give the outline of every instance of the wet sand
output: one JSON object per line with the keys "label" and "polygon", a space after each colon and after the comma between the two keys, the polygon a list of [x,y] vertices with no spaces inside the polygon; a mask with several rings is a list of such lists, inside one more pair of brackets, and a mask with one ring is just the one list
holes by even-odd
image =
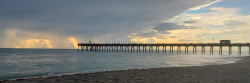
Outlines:
{"label": "wet sand", "polygon": [[1,82],[8,83],[94,83],[92,82],[101,83],[250,83],[250,57],[243,57],[242,60],[238,61],[236,63],[220,65],[199,66],[185,67],[172,67],[160,68],[140,69],[126,70],[112,71],[98,72],[92,73],[76,74],[70,75],[56,76],[43,78],[21,79],[14,80],[10,81],[3,81]]}

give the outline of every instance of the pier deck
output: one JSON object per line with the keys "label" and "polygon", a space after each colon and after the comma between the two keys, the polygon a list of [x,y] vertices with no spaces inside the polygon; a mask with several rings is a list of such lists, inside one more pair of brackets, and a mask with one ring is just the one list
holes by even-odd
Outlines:
{"label": "pier deck", "polygon": [[[197,53],[196,47],[198,46],[202,47],[201,52],[201,53],[205,53],[205,46],[209,46],[210,48],[210,54],[213,54],[213,47],[219,47],[219,54],[222,54],[222,47],[229,47],[229,54],[232,54],[232,46],[237,47],[235,46],[239,47],[238,49],[238,53],[240,56],[241,52],[241,47],[245,46],[248,47],[249,47],[249,53],[250,51],[250,44],[248,43],[232,43],[228,44],[216,43],[146,43],[148,44],[142,43],[130,43],[126,44],[116,43],[107,43],[103,44],[95,43],[78,43],[78,51],[80,50],[81,49],[83,52],[84,46],[87,52],[88,51],[101,51],[124,52],[153,52],[153,47],[157,48],[156,49],[155,52],[159,52],[159,47],[162,47],[162,52],[165,52],[166,54],[166,47],[168,46],[170,48],[169,52],[172,53],[173,53],[174,49],[173,48],[175,45],[177,48],[177,53],[181,53],[181,46],[184,46],[185,48],[185,53],[188,53],[188,47],[191,46],[193,47],[193,52],[194,54]],[[134,49],[135,47],[137,48],[136,50]],[[143,48],[142,50],[140,49],[141,47]],[[80,46],[81,48],[79,49]],[[148,46],[148,51],[147,49]]]}

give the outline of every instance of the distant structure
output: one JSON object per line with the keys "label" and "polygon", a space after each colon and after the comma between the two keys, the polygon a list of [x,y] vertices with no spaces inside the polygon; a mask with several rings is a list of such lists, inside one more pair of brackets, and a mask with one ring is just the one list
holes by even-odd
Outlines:
{"label": "distant structure", "polygon": [[220,40],[220,44],[230,44],[231,40]]}

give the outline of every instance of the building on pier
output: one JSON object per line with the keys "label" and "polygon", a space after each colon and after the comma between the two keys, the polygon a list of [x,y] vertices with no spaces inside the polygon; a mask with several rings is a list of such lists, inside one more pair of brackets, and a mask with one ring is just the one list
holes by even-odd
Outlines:
{"label": "building on pier", "polygon": [[220,44],[230,44],[231,40],[220,40]]}

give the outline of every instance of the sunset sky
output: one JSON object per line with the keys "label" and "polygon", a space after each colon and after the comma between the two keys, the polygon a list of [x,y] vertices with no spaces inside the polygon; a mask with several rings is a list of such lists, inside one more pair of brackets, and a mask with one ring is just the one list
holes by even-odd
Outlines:
{"label": "sunset sky", "polygon": [[212,43],[214,37],[214,42],[218,43],[221,40],[231,40],[232,43],[250,43],[250,0],[0,0],[0,48],[77,48],[77,43],[88,43],[91,34],[92,43],[126,43],[131,41],[138,43],[147,43],[149,42],[160,43]]}

